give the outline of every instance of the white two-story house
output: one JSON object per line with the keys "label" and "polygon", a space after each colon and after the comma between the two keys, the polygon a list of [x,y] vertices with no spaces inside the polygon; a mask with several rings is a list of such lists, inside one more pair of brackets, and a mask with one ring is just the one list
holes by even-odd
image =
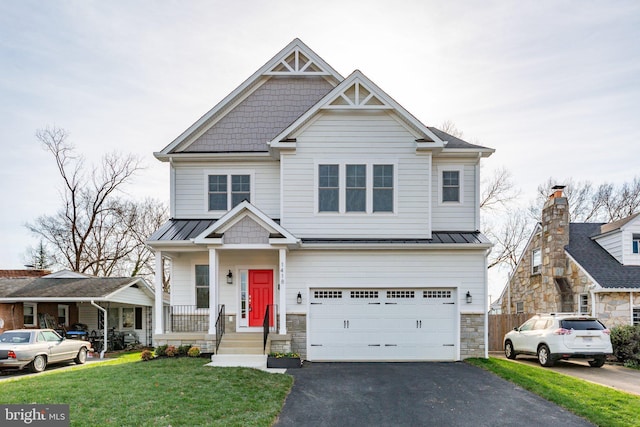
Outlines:
{"label": "white two-story house", "polygon": [[[457,360],[487,355],[487,257],[491,244],[480,232],[479,189],[481,159],[494,153],[492,149],[471,144],[422,123],[358,70],[344,78],[299,39],[294,40],[155,156],[170,167],[170,220],[147,240],[156,253],[157,272],[162,272],[162,258],[170,258],[170,310],[156,309],[154,343],[195,343],[211,354],[229,337],[268,330],[270,346],[300,353],[303,358],[313,361]],[[162,289],[161,274],[156,275],[156,289]]]}

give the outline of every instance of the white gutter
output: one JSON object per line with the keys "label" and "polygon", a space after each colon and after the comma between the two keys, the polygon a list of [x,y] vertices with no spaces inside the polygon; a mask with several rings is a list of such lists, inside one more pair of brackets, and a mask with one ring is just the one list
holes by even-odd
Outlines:
{"label": "white gutter", "polygon": [[103,312],[104,319],[103,320],[103,347],[100,353],[100,359],[104,359],[104,353],[106,352],[108,339],[107,341],[107,310],[97,304],[92,300],[91,301],[91,305],[95,306],[98,309]]}

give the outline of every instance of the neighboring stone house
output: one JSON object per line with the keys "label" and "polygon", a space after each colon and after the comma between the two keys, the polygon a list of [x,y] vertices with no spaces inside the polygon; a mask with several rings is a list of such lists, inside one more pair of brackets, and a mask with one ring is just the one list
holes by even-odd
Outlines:
{"label": "neighboring stone house", "polygon": [[503,313],[578,312],[597,316],[609,327],[626,324],[640,324],[640,214],[635,214],[621,220],[610,223],[570,223],[568,202],[561,187],[554,187],[554,191],[543,207],[541,221],[536,227],[530,238],[522,255],[501,296]]}

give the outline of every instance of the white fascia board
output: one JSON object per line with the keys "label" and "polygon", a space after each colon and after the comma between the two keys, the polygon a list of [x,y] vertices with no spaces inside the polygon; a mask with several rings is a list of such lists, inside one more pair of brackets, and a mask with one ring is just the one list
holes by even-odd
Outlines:
{"label": "white fascia board", "polygon": [[628,293],[628,292],[640,294],[640,288],[601,288],[597,289],[594,289],[593,292],[596,293],[614,293],[619,292]]}
{"label": "white fascia board", "polygon": [[[319,101],[315,105],[283,131],[270,141],[270,146],[274,148],[288,147],[287,143],[281,141],[286,139],[297,130],[322,109],[327,107],[341,92],[347,89],[353,84],[357,82],[361,84],[376,96],[383,100],[390,107],[385,107],[384,109],[394,110],[402,120],[413,127],[419,132],[435,141],[434,148],[440,147],[444,147],[444,142],[429,129],[406,110],[392,98],[383,91],[362,73],[358,70],[356,70]],[[359,109],[372,109],[371,106],[364,106]],[[346,106],[343,108],[350,108]]]}
{"label": "white fascia board", "polygon": [[268,75],[268,72],[294,50],[297,49],[302,52],[327,71],[326,75],[330,76],[336,81],[340,81],[344,78],[316,54],[297,37],[273,57],[221,101],[199,119],[160,152],[159,155],[166,155],[185,141],[195,132],[246,90],[257,82],[264,75]]}
{"label": "white fascia board", "polygon": [[191,240],[179,240],[174,241],[166,240],[158,240],[154,241],[149,240],[145,241],[145,245],[146,244],[155,250],[173,250],[171,249],[190,247],[194,245],[194,242]]}
{"label": "white fascia board", "polygon": [[463,148],[449,149],[445,147],[441,153],[442,156],[461,157],[468,157],[469,155],[478,154],[484,158],[491,156],[495,151],[495,149],[487,148]]}
{"label": "white fascia board", "polygon": [[153,154],[157,159],[163,162],[173,161],[174,162],[181,161],[202,162],[206,162],[214,160],[239,161],[256,160],[272,160],[271,154],[267,151],[260,151],[258,152],[249,152],[239,153],[235,152],[223,153],[203,153],[191,152],[166,154],[155,152]]}
{"label": "white fascia board", "polygon": [[19,302],[89,302],[93,301],[106,302],[107,300],[106,298],[101,296],[102,297],[16,297],[0,298],[0,303]]}

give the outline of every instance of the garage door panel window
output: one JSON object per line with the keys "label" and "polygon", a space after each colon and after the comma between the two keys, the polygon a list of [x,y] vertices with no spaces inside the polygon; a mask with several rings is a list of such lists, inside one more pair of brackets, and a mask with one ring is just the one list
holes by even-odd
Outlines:
{"label": "garage door panel window", "polygon": [[427,290],[423,291],[423,298],[436,299],[450,299],[452,295],[452,291],[450,290]]}

